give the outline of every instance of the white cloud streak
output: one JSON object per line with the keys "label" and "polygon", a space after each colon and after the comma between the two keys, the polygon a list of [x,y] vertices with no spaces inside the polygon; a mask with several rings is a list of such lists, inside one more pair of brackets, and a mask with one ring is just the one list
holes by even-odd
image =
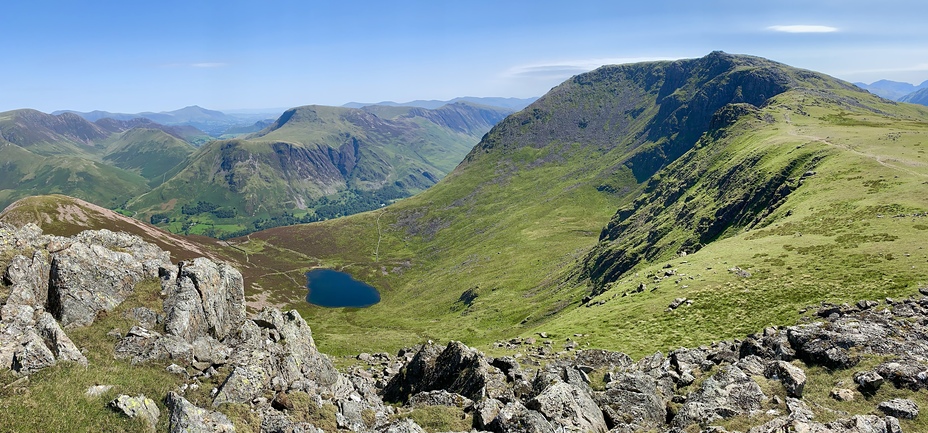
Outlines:
{"label": "white cloud streak", "polygon": [[194,63],[190,65],[191,67],[198,68],[216,68],[228,66],[227,65],[226,63],[212,62],[204,62],[202,63]]}
{"label": "white cloud streak", "polygon": [[679,58],[665,57],[639,57],[635,58],[604,58],[584,59],[514,66],[506,71],[504,75],[508,77],[519,78],[534,78],[543,79],[566,78],[582,73],[590,71],[604,65],[608,65],[632,63],[663,60],[675,60]]}
{"label": "white cloud streak", "polygon": [[836,32],[840,29],[834,27],[819,25],[776,25],[766,28],[769,30],[788,33],[827,33]]}

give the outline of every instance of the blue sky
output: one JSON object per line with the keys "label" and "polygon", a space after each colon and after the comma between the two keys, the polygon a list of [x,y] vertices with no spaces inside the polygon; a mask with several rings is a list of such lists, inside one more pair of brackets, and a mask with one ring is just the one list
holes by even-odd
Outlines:
{"label": "blue sky", "polygon": [[794,66],[821,71],[849,81],[869,82],[884,78],[918,84],[928,79],[928,1],[692,1],[462,1],[300,1],[280,0],[90,1],[12,0],[4,4],[2,64],[0,68],[0,111],[30,107],[48,112],[60,109],[130,112],[171,110],[189,105],[224,110],[242,108],[282,108],[310,104],[340,105],[350,101],[448,99],[459,96],[537,97],[570,76],[604,64],[655,59],[700,57],[714,50],[762,56]]}

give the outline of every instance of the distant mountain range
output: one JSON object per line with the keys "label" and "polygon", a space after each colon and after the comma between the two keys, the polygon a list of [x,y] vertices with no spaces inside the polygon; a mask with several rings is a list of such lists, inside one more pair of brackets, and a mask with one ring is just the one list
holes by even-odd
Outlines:
{"label": "distant mountain range", "polygon": [[140,118],[148,119],[163,125],[174,126],[180,125],[196,127],[214,137],[218,137],[226,133],[230,129],[246,127],[256,122],[279,116],[281,112],[259,111],[248,113],[241,112],[233,114],[207,109],[194,105],[171,111],[160,112],[122,113],[116,113],[97,110],[89,112],[81,112],[69,110],[61,110],[51,113],[55,115],[67,113],[73,113],[89,121],[94,122],[106,118],[127,121]]}
{"label": "distant mountain range", "polygon": [[[27,109],[0,113],[0,208],[24,196],[43,194],[68,194],[109,208],[123,208],[139,217],[178,232],[225,236],[277,225],[319,220],[369,210],[428,188],[451,171],[491,127],[511,113],[511,109],[458,101],[435,109],[406,106],[367,106],[362,109],[320,106],[295,107],[272,119],[243,122],[245,118],[195,106],[169,112],[128,114],[97,111],[86,113],[63,111],[53,115]],[[208,137],[201,127],[224,135]]]}
{"label": "distant mountain range", "polygon": [[896,101],[918,103],[926,106],[925,102],[918,102],[911,100],[904,100],[911,94],[924,89],[928,88],[928,79],[917,86],[909,83],[886,80],[880,80],[869,84],[858,82],[853,83],[861,88],[881,97]]}
{"label": "distant mountain range", "polygon": [[349,108],[362,108],[368,106],[404,106],[419,107],[429,109],[435,109],[445,105],[460,102],[466,102],[509,109],[514,112],[519,111],[538,99],[537,97],[525,98],[478,97],[459,97],[453,99],[444,101],[440,100],[417,100],[401,103],[390,101],[385,101],[373,103],[350,102],[341,106]]}

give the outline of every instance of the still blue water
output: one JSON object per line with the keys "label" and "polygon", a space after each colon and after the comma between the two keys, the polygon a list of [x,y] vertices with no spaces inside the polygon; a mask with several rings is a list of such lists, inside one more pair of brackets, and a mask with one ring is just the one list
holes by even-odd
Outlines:
{"label": "still blue water", "polygon": [[348,307],[359,308],[371,306],[379,302],[380,298],[379,292],[374,287],[354,279],[348,274],[342,272],[326,269],[316,269],[306,273],[308,293],[306,298],[307,302],[314,305],[333,308],[342,307]]}

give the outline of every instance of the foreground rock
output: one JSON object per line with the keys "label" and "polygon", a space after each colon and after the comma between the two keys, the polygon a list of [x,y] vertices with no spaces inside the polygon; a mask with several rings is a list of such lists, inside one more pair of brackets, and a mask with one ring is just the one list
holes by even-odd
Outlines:
{"label": "foreground rock", "polygon": [[121,303],[133,291],[136,284],[144,279],[156,277],[158,268],[170,263],[169,254],[135,236],[102,230],[98,231],[87,231],[66,240],[56,240],[62,249],[54,251],[51,255],[48,296],[48,309],[65,326],[85,326],[92,323],[98,312],[111,310]]}
{"label": "foreground rock", "polygon": [[158,267],[169,263],[169,254],[135,236],[106,230],[86,231],[71,237],[45,235],[33,223],[19,228],[0,223],[0,257],[12,257],[9,262],[0,264],[4,268],[0,297],[5,300],[0,307],[0,367],[11,369],[22,374],[30,374],[60,362],[74,362],[86,365],[87,359],[69,338],[64,328],[89,325],[100,313],[113,309],[129,295],[140,280],[156,277]]}
{"label": "foreground rock", "polygon": [[[95,317],[116,307],[143,279],[161,278],[162,308],[133,308],[123,315],[137,324],[127,331],[113,330],[116,357],[170,371],[181,386],[164,396],[171,431],[235,431],[233,423],[223,410],[254,430],[266,432],[317,432],[321,429],[362,432],[422,432],[422,427],[400,414],[437,409],[453,418],[474,420],[471,428],[499,433],[544,432],[637,432],[724,431],[715,426],[737,417],[748,433],[793,431],[855,433],[898,432],[919,414],[915,400],[900,398],[882,402],[868,414],[838,414],[836,421],[821,423],[805,400],[808,365],[835,370],[852,369],[854,381],[832,389],[834,399],[851,400],[858,391],[869,399],[887,385],[915,394],[928,386],[928,297],[888,302],[883,309],[874,300],[850,306],[826,306],[817,314],[821,321],[783,328],[768,328],[744,339],[654,354],[635,361],[622,353],[599,350],[573,350],[556,355],[543,349],[523,367],[516,356],[493,358],[458,341],[402,350],[397,354],[361,354],[356,359],[368,365],[343,373],[335,369],[331,360],[317,350],[310,326],[297,312],[266,308],[250,318],[245,314],[243,277],[234,267],[202,258],[175,264],[166,263],[166,253],[127,235],[91,231],[69,238],[46,236],[34,226],[15,228],[0,225],[0,252],[11,259],[4,270],[0,314],[0,364],[26,376],[63,361],[87,365],[87,359],[64,330],[92,323]],[[147,397],[122,395],[110,404],[129,417],[142,417],[153,429],[159,418],[157,406]],[[868,355],[883,358],[874,369],[860,369],[857,364]]]}
{"label": "foreground rock", "polygon": [[169,431],[172,433],[208,433],[212,432],[221,433],[231,433],[235,432],[235,428],[232,422],[223,414],[218,412],[214,412],[195,406],[183,397],[173,392],[169,392],[165,400],[165,404],[170,411],[170,418]]}
{"label": "foreground rock", "polygon": [[150,431],[154,431],[160,416],[160,411],[154,401],[142,395],[134,397],[126,395],[121,395],[109,403],[109,405],[130,418],[139,418],[143,420],[149,428]]}

